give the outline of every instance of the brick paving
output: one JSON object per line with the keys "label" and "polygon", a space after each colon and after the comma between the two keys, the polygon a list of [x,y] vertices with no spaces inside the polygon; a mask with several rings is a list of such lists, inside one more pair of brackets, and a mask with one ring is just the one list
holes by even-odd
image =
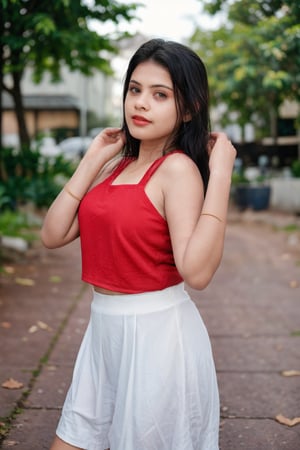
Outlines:
{"label": "brick paving", "polygon": [[[279,414],[291,419],[300,416],[300,376],[283,376],[286,370],[300,371],[300,231],[290,225],[300,225],[299,217],[271,212],[230,212],[223,261],[209,288],[201,292],[191,291],[192,296],[207,326],[211,338],[218,376],[221,402],[220,450],[300,450],[300,424],[290,427],[279,423],[275,418]],[[3,427],[10,416],[10,430],[0,446],[4,449],[36,450],[49,449],[71,376],[74,360],[88,320],[91,291],[80,280],[79,246],[77,241],[62,249],[48,251],[37,244],[26,256],[6,265],[7,272],[1,275],[0,294],[0,383],[12,378],[24,384],[24,388],[11,390],[0,387],[0,415]],[[284,231],[283,227],[290,227],[290,232]]]}

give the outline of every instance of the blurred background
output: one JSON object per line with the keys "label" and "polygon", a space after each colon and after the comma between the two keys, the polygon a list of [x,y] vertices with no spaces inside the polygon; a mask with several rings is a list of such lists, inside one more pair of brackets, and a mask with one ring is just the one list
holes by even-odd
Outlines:
{"label": "blurred background", "polygon": [[300,6],[298,0],[228,0],[142,1],[138,2],[95,0],[55,0],[51,2],[27,0],[2,0],[1,5],[1,67],[0,202],[0,235],[12,234],[5,227],[30,208],[40,212],[49,206],[97,133],[105,126],[119,126],[122,122],[121,112],[122,82],[129,59],[140,44],[155,36],[178,41],[188,45],[200,55],[207,67],[211,94],[211,125],[213,130],[224,130],[237,147],[238,155],[232,181],[232,201],[239,210],[251,209],[256,210],[273,208],[294,213],[300,213],[300,134],[299,130],[300,30]]}
{"label": "blurred background", "polygon": [[191,47],[202,59],[207,67],[210,89],[212,130],[225,131],[236,146],[238,154],[233,174],[224,260],[215,280],[207,290],[193,293],[212,338],[221,395],[221,449],[226,450],[294,450],[299,449],[300,310],[299,306],[300,222],[300,1],[295,0],[141,0],[136,2],[108,0],[0,0],[0,342],[0,448],[14,447],[26,450],[49,448],[73,365],[73,359],[85,328],[89,312],[88,294],[80,280],[80,251],[78,240],[56,251],[44,249],[38,237],[45,211],[71,175],[92,140],[103,127],[122,125],[122,84],[129,58],[142,43],[153,37],[175,40]]}

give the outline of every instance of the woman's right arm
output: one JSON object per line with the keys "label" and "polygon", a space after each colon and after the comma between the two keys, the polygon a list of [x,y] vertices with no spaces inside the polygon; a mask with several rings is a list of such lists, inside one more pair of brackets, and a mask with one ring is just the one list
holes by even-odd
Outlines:
{"label": "woman's right arm", "polygon": [[120,152],[124,145],[124,133],[118,128],[107,128],[100,133],[94,140],[71,178],[52,204],[47,213],[41,231],[41,238],[44,245],[48,248],[55,248],[63,246],[77,238],[79,235],[79,229],[77,217],[77,213],[80,202],[95,180],[101,170],[105,165],[109,161]]}

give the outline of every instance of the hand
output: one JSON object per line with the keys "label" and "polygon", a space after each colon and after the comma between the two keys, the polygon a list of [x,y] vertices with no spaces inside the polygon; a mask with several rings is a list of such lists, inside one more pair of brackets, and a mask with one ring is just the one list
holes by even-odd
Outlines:
{"label": "hand", "polygon": [[123,131],[119,128],[106,128],[100,132],[94,139],[86,153],[84,158],[93,158],[96,162],[99,157],[106,162],[107,162],[115,156],[121,151],[125,144],[125,135]]}
{"label": "hand", "polygon": [[230,141],[225,133],[221,132],[215,132],[211,133],[210,138],[208,149],[209,157],[209,166],[211,172],[218,172],[231,175],[233,169],[234,163],[237,153],[235,148]]}

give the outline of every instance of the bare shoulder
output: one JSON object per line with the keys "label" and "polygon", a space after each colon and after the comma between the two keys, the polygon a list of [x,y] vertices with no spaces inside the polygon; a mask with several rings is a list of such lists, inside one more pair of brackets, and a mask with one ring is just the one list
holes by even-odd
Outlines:
{"label": "bare shoulder", "polygon": [[181,179],[185,181],[191,178],[201,181],[201,176],[198,168],[192,159],[187,155],[183,153],[175,153],[168,156],[163,163],[161,167],[161,173],[163,177],[172,181],[177,180],[179,183]]}

